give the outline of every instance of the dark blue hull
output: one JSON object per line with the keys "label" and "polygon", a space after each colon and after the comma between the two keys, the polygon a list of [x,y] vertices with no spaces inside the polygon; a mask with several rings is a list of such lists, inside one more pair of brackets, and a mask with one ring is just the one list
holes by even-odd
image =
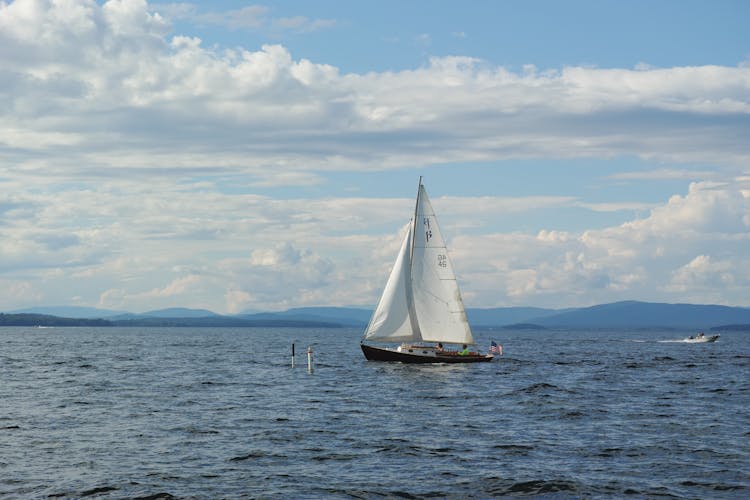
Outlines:
{"label": "dark blue hull", "polygon": [[362,350],[366,358],[371,361],[380,361],[410,363],[422,364],[429,363],[464,363],[491,362],[495,357],[491,355],[473,354],[462,356],[456,353],[435,353],[433,349],[421,349],[418,347],[410,348],[410,352],[400,352],[393,349],[370,346],[371,345],[361,344]]}

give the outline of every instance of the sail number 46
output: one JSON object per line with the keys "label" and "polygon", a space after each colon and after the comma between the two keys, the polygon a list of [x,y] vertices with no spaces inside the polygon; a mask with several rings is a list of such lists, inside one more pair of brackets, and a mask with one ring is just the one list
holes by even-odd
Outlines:
{"label": "sail number 46", "polygon": [[439,267],[447,268],[447,256],[443,254],[438,254],[437,257],[437,263]]}

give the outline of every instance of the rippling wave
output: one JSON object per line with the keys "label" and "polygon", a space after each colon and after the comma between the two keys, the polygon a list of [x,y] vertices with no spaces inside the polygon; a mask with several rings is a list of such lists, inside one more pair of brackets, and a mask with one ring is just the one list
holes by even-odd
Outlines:
{"label": "rippling wave", "polygon": [[[750,498],[750,432],[747,428],[750,399],[750,337],[729,332],[713,345],[670,342],[675,333],[595,332],[474,332],[481,345],[488,345],[492,334],[504,345],[506,356],[491,364],[417,366],[364,361],[358,346],[358,332],[352,330],[63,328],[49,329],[0,328],[0,496],[6,498],[485,498],[501,496],[557,498],[634,497]],[[315,371],[308,374],[304,351],[292,369],[289,346],[293,342],[314,348]]]}

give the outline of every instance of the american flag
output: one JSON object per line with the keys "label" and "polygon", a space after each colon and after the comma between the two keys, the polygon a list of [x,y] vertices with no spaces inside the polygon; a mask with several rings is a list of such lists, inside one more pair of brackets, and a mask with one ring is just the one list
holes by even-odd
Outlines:
{"label": "american flag", "polygon": [[503,355],[503,349],[502,345],[497,344],[495,341],[492,341],[489,350],[490,353],[495,353],[499,355]]}

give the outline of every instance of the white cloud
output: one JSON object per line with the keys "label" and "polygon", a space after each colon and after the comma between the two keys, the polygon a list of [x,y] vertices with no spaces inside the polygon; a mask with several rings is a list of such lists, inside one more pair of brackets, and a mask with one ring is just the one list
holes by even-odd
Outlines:
{"label": "white cloud", "polygon": [[[257,50],[215,48],[188,33],[173,33],[170,18],[245,29],[311,31],[334,23],[303,17],[282,19],[263,6],[250,6],[227,13],[205,13],[193,4],[146,5],[145,1],[18,1],[0,4],[0,282],[9,301],[63,303],[75,297],[109,307],[152,310],[152,302],[234,311],[304,304],[373,304],[400,241],[398,229],[412,209],[414,200],[339,196],[285,200],[247,192],[290,185],[321,186],[326,171],[380,170],[450,163],[496,162],[521,158],[611,158],[626,154],[673,165],[647,173],[611,174],[613,180],[696,179],[688,190],[658,204],[634,200],[593,202],[566,195],[439,197],[433,200],[449,230],[455,266],[460,273],[469,305],[528,304],[562,306],[627,298],[697,300],[697,293],[735,304],[748,296],[748,268],[750,129],[750,69],[749,65],[619,69],[576,67],[541,70],[529,64],[518,73],[471,57],[439,57],[414,70],[349,75],[323,62],[296,59],[283,45],[266,45]],[[495,218],[571,208],[599,213],[648,210],[649,216],[611,227],[571,233],[550,223],[536,234],[487,234]]]}
{"label": "white cloud", "polygon": [[630,211],[639,211],[648,210],[654,208],[654,204],[639,202],[622,202],[600,203],[587,203],[581,202],[576,205],[597,212],[607,212]]}
{"label": "white cloud", "polygon": [[660,168],[660,169],[644,171],[622,172],[610,175],[610,179],[629,180],[654,180],[677,179],[700,180],[706,180],[716,176],[716,172],[705,170],[695,171],[695,170],[672,168]]}
{"label": "white cloud", "polygon": [[675,234],[699,232],[707,234],[716,233],[747,233],[750,227],[747,215],[750,211],[750,202],[736,186],[708,183],[691,183],[686,197],[676,195],[671,198],[666,206],[656,208],[648,219],[631,223],[630,227],[641,234]]}
{"label": "white cloud", "polygon": [[334,27],[336,25],[336,21],[331,19],[310,19],[304,16],[294,16],[275,19],[271,23],[273,28],[277,30],[288,31],[299,33],[309,33]]}
{"label": "white cloud", "polygon": [[[540,304],[558,307],[562,305],[578,306],[635,298],[649,300],[744,304],[744,298],[750,291],[750,257],[746,250],[750,245],[750,227],[747,222],[750,211],[750,198],[741,194],[748,184],[741,182],[729,184],[693,183],[685,196],[674,195],[667,203],[653,209],[646,218],[599,230],[589,230],[579,234],[544,230],[534,238],[526,234],[494,235],[455,238],[455,263],[470,288],[470,298],[497,296],[496,304]],[[504,288],[506,294],[496,292]]]}
{"label": "white cloud", "polygon": [[166,19],[182,20],[186,19],[200,25],[216,25],[223,26],[231,30],[268,31],[276,34],[289,32],[296,33],[308,33],[331,28],[336,25],[336,21],[332,19],[311,19],[305,16],[276,17],[268,6],[260,5],[250,5],[237,9],[225,11],[203,11],[198,4],[190,3],[174,3],[158,4],[150,5],[153,11],[163,14]]}
{"label": "white cloud", "polygon": [[672,279],[668,287],[680,292],[693,291],[700,289],[732,286],[735,282],[734,276],[732,272],[732,264],[729,260],[721,261],[714,261],[709,255],[699,255],[692,260],[686,265],[679,268],[672,273]]}
{"label": "white cloud", "polygon": [[[178,305],[236,312],[248,309],[281,309],[295,305],[340,304],[373,305],[383,285],[403,235],[403,224],[414,206],[411,199],[332,198],[279,200],[255,195],[224,195],[203,184],[199,192],[165,181],[150,184],[113,182],[90,190],[84,183],[74,190],[35,194],[27,192],[6,198],[0,231],[0,258],[4,289],[17,291],[11,299],[20,307],[38,302],[67,303],[72,295],[102,306],[137,311]],[[603,229],[574,232],[551,228],[535,233],[486,234],[492,219],[501,211],[523,215],[542,208],[553,211],[580,203],[574,197],[544,198],[434,197],[433,203],[441,216],[467,304],[474,306],[528,304],[560,307],[636,298],[649,300],[696,301],[705,296],[716,302],[739,303],[750,293],[749,221],[750,211],[747,181],[723,184],[699,183],[651,210],[647,217]]]}
{"label": "white cloud", "polygon": [[[426,67],[410,71],[342,75],[334,66],[295,59],[282,45],[267,45],[257,51],[213,49],[193,37],[171,33],[164,17],[141,1],[109,1],[102,5],[82,0],[62,4],[21,0],[0,7],[0,56],[4,60],[1,93],[7,105],[0,109],[4,131],[0,159],[9,159],[19,145],[26,148],[25,161],[35,160],[49,172],[51,152],[67,145],[65,174],[123,165],[148,169],[218,167],[258,172],[283,164],[285,172],[398,166],[463,161],[485,161],[539,156],[580,157],[630,154],[676,161],[706,161],[727,165],[742,165],[750,158],[747,141],[734,140],[746,126],[736,118],[750,113],[750,68],[712,66],[632,70],[567,67],[560,70],[514,72],[467,57],[432,58]],[[242,19],[255,19],[264,14],[259,7],[246,7]],[[193,12],[180,4],[164,11]]]}
{"label": "white cloud", "polygon": [[237,10],[231,11],[226,14],[224,22],[231,29],[256,28],[262,26],[265,21],[265,17],[269,9],[267,7],[256,5],[247,6]]}
{"label": "white cloud", "polygon": [[130,305],[125,303],[124,298],[125,298],[125,294],[122,290],[118,289],[109,289],[100,294],[98,306],[104,308],[114,308],[116,309],[128,307]]}
{"label": "white cloud", "polygon": [[138,298],[159,298],[163,297],[172,298],[172,297],[186,295],[192,292],[194,287],[200,283],[201,279],[198,275],[188,275],[174,280],[165,287],[160,289],[156,289],[140,294]]}
{"label": "white cloud", "polygon": [[250,264],[253,266],[269,267],[288,266],[294,266],[300,262],[302,254],[290,244],[287,242],[278,245],[270,249],[256,249],[251,254]]}
{"label": "white cloud", "polygon": [[33,283],[29,281],[0,279],[0,300],[5,304],[32,304],[36,303],[43,298],[43,294],[35,287]]}
{"label": "white cloud", "polygon": [[[300,249],[287,242],[270,247],[258,248],[252,251],[249,259],[229,259],[219,263],[219,267],[231,278],[231,285],[227,291],[227,297],[230,301],[229,308],[236,310],[242,310],[258,304],[264,304],[266,308],[274,310],[288,308],[294,305],[315,305],[329,303],[328,301],[342,298],[336,294],[329,296],[330,290],[340,289],[343,284],[337,276],[335,264],[329,259],[321,256],[309,249]],[[255,304],[242,304],[241,300],[252,299]],[[292,302],[289,290],[294,290]]]}

